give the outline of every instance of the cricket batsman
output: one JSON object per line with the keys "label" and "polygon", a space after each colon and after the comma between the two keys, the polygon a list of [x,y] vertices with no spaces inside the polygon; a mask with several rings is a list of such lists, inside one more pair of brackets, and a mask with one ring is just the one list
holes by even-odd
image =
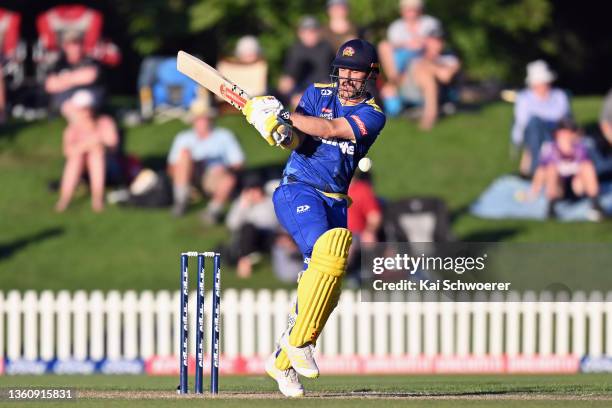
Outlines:
{"label": "cricket batsman", "polygon": [[292,151],[284,170],[282,182],[273,195],[276,215],[283,226],[292,236],[303,254],[305,268],[299,279],[295,309],[289,317],[289,325],[277,344],[277,349],[266,362],[266,371],[278,383],[279,389],[285,396],[298,397],[305,393],[297,374],[310,378],[318,377],[319,371],[313,356],[313,348],[328,318],[338,302],[341,284],[346,268],[348,252],[352,237],[347,227],[348,186],[360,159],[364,157],[385,125],[386,117],[366,90],[367,81],[374,80],[380,69],[375,47],[365,40],[353,39],[340,46],[332,65],[331,83],[314,83],[306,89],[295,112],[289,114],[274,96],[253,97],[245,107],[244,112],[248,120],[268,143]]}

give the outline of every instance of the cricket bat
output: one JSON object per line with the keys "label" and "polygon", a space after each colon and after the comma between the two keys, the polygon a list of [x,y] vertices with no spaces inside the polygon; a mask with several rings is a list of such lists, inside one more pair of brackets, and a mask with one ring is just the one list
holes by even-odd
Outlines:
{"label": "cricket bat", "polygon": [[231,105],[240,111],[244,108],[250,97],[245,91],[236,84],[222,75],[214,68],[197,58],[181,50],[177,56],[177,70],[190,78],[205,88],[212,92]]}
{"label": "cricket bat", "polygon": [[[190,78],[200,85],[212,92],[241,112],[251,97],[245,91],[232,81],[222,75],[214,68],[197,58],[181,50],[177,55],[177,70]],[[280,125],[277,131],[284,134],[290,130],[285,125]],[[288,121],[288,111],[282,110],[281,115],[286,115]]]}

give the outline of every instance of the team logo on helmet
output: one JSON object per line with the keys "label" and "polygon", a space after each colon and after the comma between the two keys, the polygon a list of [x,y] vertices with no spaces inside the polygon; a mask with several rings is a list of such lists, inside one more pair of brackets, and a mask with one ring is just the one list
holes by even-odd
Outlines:
{"label": "team logo on helmet", "polygon": [[351,47],[350,46],[345,48],[344,49],[342,52],[342,56],[352,57],[355,53],[355,50]]}

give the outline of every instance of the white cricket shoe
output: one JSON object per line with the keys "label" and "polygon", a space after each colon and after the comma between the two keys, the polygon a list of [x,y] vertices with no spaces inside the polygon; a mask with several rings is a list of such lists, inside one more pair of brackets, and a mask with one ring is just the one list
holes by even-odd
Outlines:
{"label": "white cricket shoe", "polygon": [[274,353],[266,360],[265,367],[267,374],[275,380],[281,393],[287,397],[302,397],[304,394],[304,389],[295,370],[291,367],[283,371],[275,367],[276,353]]}
{"label": "white cricket shoe", "polygon": [[289,342],[289,333],[285,332],[280,340],[280,345],[282,349],[287,355],[294,369],[301,375],[308,378],[317,378],[319,375],[319,370],[313,356],[313,347],[309,344],[299,347],[292,346]]}

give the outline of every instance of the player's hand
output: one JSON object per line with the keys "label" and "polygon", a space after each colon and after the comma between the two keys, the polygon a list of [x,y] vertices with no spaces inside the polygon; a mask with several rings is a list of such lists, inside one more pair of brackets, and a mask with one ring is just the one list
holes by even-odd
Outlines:
{"label": "player's hand", "polygon": [[293,128],[289,112],[283,109],[279,114],[273,117],[269,116],[265,119],[265,123],[263,125],[265,135],[262,134],[271,146],[277,146],[286,147],[290,145],[293,139]]}
{"label": "player's hand", "polygon": [[293,127],[289,124],[283,124],[278,127],[272,134],[272,136],[276,145],[285,147],[291,145],[294,136],[293,133]]}
{"label": "player's hand", "polygon": [[253,97],[245,106],[243,110],[247,120],[251,124],[252,124],[269,145],[273,146],[277,144],[273,136],[274,131],[278,128],[279,124],[277,116],[283,108],[283,105],[274,96]]}

